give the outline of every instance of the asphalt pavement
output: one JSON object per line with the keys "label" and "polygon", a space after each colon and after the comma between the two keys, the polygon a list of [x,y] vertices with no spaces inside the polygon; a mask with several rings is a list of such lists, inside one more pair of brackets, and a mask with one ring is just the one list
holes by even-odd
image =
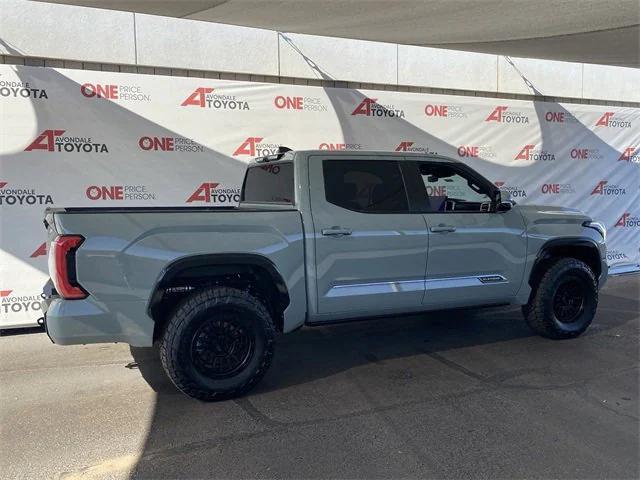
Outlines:
{"label": "asphalt pavement", "polygon": [[595,321],[585,336],[569,341],[550,341],[531,334],[517,310],[455,311],[305,329],[279,339],[274,364],[262,383],[245,398],[208,405],[178,393],[161,371],[154,349],[130,349],[127,345],[54,346],[42,332],[0,337],[0,478],[452,478],[594,478],[639,479],[639,378],[640,276],[612,278],[603,292]]}

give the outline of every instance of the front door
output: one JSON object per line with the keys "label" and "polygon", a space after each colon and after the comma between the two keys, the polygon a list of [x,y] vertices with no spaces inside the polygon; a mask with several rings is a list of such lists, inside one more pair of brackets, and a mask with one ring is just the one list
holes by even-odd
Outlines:
{"label": "front door", "polygon": [[409,212],[408,200],[399,164],[393,157],[369,156],[340,158],[332,155],[330,159],[319,156],[309,158],[310,178],[323,179],[319,182],[311,182],[310,191],[315,242],[317,313],[321,319],[336,319],[356,316],[385,314],[420,307],[423,299],[427,251],[428,232],[422,215]]}
{"label": "front door", "polygon": [[448,306],[479,305],[506,302],[512,299],[520,288],[524,273],[526,257],[526,239],[524,219],[516,209],[497,213],[494,199],[496,189],[491,183],[472,170],[462,164],[450,162],[410,162],[420,182],[409,182],[419,189],[423,200],[422,209],[430,233],[424,302],[425,306]]}

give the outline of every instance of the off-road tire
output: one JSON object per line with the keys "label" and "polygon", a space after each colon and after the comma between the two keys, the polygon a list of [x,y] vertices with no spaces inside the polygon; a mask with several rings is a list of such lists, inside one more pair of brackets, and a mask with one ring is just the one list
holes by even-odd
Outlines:
{"label": "off-road tire", "polygon": [[[179,390],[192,397],[205,401],[216,401],[240,396],[257,384],[269,368],[273,358],[275,330],[271,315],[265,306],[251,294],[234,288],[220,287],[213,287],[195,293],[184,300],[177,308],[165,327],[160,344],[160,357],[164,369],[171,380]],[[215,355],[214,348],[200,347],[198,353],[194,353],[194,346],[205,323],[218,321],[221,316],[229,317],[238,325],[243,334],[241,338],[248,338],[252,343],[251,355],[247,354],[246,365],[240,364],[240,370],[231,372],[227,378],[217,378],[208,370],[203,374],[202,364],[197,361],[203,357],[197,355]]]}
{"label": "off-road tire", "polygon": [[[522,310],[526,321],[530,328],[541,336],[552,339],[563,339],[574,338],[580,335],[588,328],[592,321],[596,311],[598,300],[598,290],[594,272],[583,262],[573,258],[559,258],[550,265],[544,273],[537,285],[535,285],[528,304],[523,306]],[[566,286],[568,282],[575,282],[579,287],[584,295],[579,313],[569,322],[560,321],[554,307],[554,301],[559,292],[559,287]]]}

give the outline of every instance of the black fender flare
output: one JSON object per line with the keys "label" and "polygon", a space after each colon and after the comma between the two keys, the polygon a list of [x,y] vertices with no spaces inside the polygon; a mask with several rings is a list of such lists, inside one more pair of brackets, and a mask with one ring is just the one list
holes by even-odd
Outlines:
{"label": "black fender flare", "polygon": [[530,271],[528,282],[533,287],[532,281],[537,273],[537,269],[547,260],[553,256],[551,252],[555,249],[565,247],[572,247],[587,248],[593,251],[595,256],[597,268],[594,273],[598,279],[601,274],[600,257],[600,252],[596,241],[588,237],[563,237],[548,240],[543,244],[538,253]]}
{"label": "black fender flare", "polygon": [[165,289],[172,285],[173,281],[186,271],[198,268],[217,268],[228,266],[258,267],[263,269],[269,274],[278,293],[281,306],[283,310],[289,303],[289,296],[286,284],[282,276],[273,262],[263,255],[250,253],[222,253],[220,254],[198,254],[181,257],[170,262],[161,271],[154,285],[147,307],[147,313],[152,319],[154,307],[162,302]]}

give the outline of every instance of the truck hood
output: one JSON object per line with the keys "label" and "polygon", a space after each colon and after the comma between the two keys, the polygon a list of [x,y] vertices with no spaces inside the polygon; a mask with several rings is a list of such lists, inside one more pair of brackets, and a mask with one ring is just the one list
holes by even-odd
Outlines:
{"label": "truck hood", "polygon": [[592,218],[580,211],[576,209],[558,206],[536,205],[516,205],[515,207],[523,216],[527,224],[556,224],[560,223],[565,224],[582,224],[583,222],[592,220]]}

